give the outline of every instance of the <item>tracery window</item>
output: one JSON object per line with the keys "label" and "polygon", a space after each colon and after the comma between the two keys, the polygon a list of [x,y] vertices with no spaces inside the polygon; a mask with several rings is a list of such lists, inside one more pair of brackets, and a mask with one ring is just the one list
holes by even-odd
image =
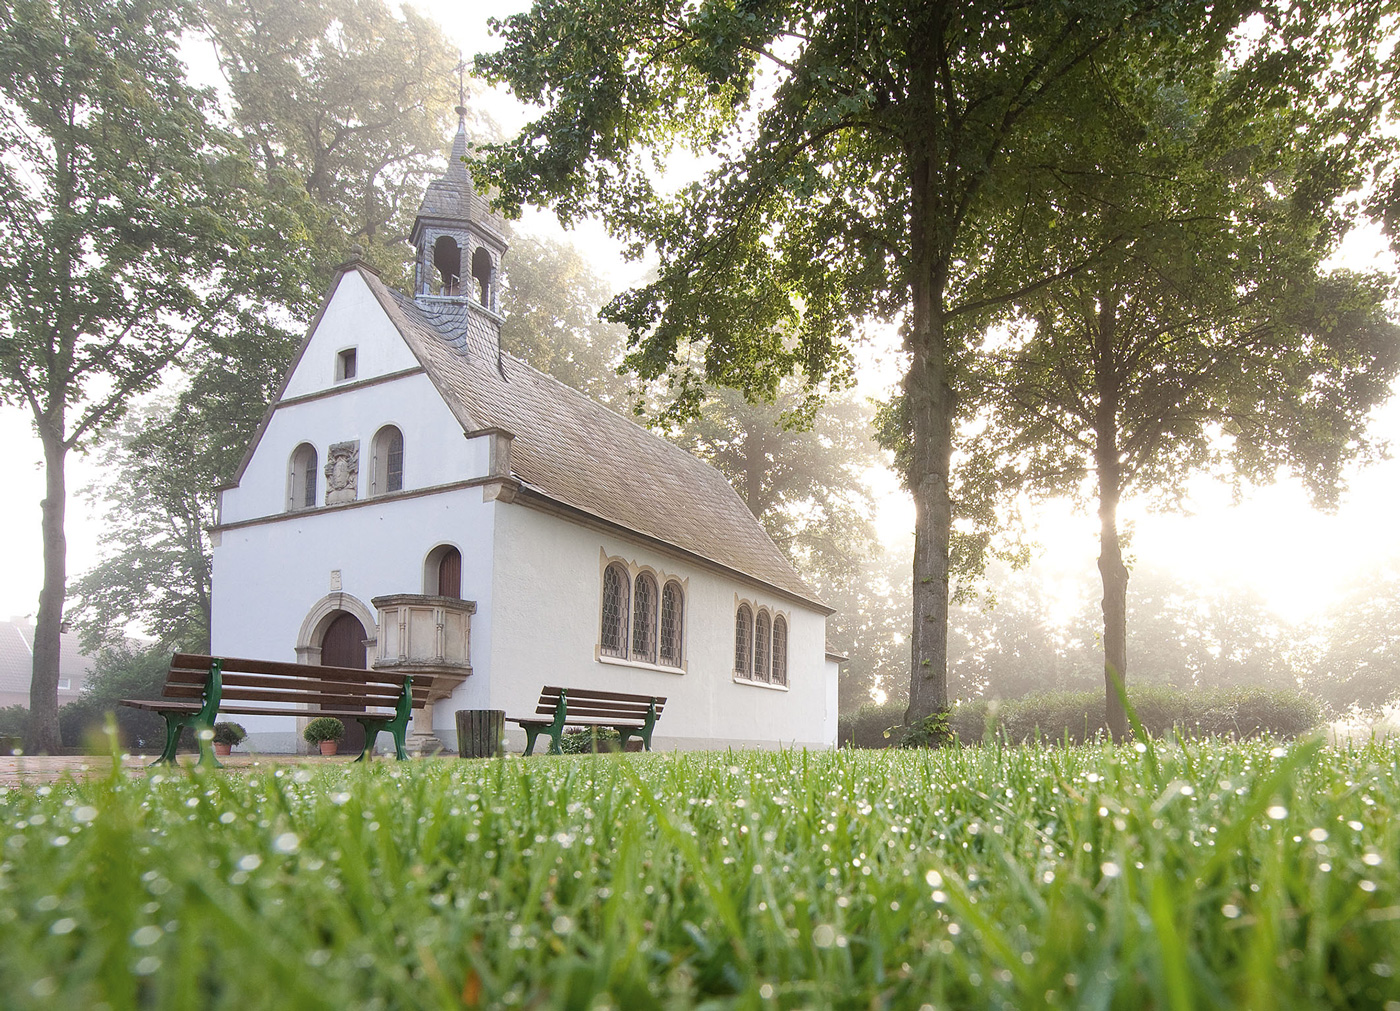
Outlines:
{"label": "tracery window", "polygon": [[642,573],[637,576],[634,587],[634,600],[631,645],[631,658],[652,663],[656,662],[657,630],[657,596],[655,579],[647,573]]}
{"label": "tracery window", "polygon": [[683,668],[684,591],[680,580],[668,580],[660,590],[657,576],[644,571],[632,576],[626,563],[615,561],[604,567],[599,645],[599,655],[674,668]]}
{"label": "tracery window", "polygon": [[788,682],[787,667],[787,655],[788,637],[787,622],[781,615],[774,619],[772,629],[772,676],[771,680],[773,684],[786,686]]}
{"label": "tracery window", "polygon": [[735,635],[735,674],[740,677],[752,678],[752,636],[753,622],[751,609],[746,604],[740,606],[736,614]]}
{"label": "tracery window", "polygon": [[307,443],[303,443],[294,450],[289,465],[287,507],[289,511],[313,507],[316,505],[318,456],[315,447]]}
{"label": "tracery window", "polygon": [[770,680],[770,634],[771,630],[770,617],[766,611],[760,610],[755,626],[754,661],[754,679],[766,682]]}
{"label": "tracery window", "polygon": [[660,663],[667,666],[680,667],[682,657],[683,595],[680,585],[673,580],[666,584],[662,592],[660,615]]}
{"label": "tracery window", "polygon": [[607,565],[603,578],[602,617],[600,636],[601,652],[605,655],[623,658],[627,657],[627,630],[629,611],[629,580],[626,568],[619,563]]}
{"label": "tracery window", "polygon": [[766,606],[755,610],[749,603],[740,603],[736,611],[735,628],[735,653],[734,676],[737,680],[788,687],[788,622],[785,616],[771,613]]}

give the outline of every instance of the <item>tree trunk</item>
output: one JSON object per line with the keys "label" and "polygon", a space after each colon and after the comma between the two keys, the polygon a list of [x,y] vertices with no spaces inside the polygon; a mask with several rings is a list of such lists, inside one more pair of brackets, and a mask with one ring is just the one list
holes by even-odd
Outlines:
{"label": "tree trunk", "polygon": [[904,390],[911,416],[913,440],[909,480],[916,508],[913,589],[912,669],[906,727],[948,707],[947,674],[947,632],[949,593],[949,543],[953,518],[949,484],[954,398],[949,378],[946,330],[942,312],[943,275],[926,234],[930,217],[930,162],[926,159],[913,162],[911,214],[911,316],[905,343],[912,356]]}
{"label": "tree trunk", "polygon": [[1128,737],[1129,727],[1123,700],[1118,691],[1119,684],[1126,686],[1127,673],[1126,626],[1126,601],[1129,573],[1123,561],[1116,517],[1122,486],[1122,467],[1117,440],[1117,423],[1119,392],[1114,347],[1116,331],[1116,304],[1111,293],[1100,297],[1095,353],[1095,379],[1098,399],[1095,422],[1095,460],[1099,486],[1100,554],[1098,561],[1103,590],[1102,598],[1106,721],[1113,739],[1121,741]]}
{"label": "tree trunk", "polygon": [[66,547],[65,524],[66,500],[65,462],[67,449],[63,442],[61,418],[53,432],[52,419],[44,419],[39,426],[45,456],[46,496],[41,504],[44,574],[36,621],[30,694],[30,709],[25,748],[30,754],[56,754],[61,746],[57,696],[60,667],[60,637],[66,586]]}

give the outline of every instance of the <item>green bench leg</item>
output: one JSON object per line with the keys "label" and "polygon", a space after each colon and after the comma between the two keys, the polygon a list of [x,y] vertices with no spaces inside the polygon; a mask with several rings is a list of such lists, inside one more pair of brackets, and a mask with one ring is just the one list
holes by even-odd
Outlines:
{"label": "green bench leg", "polygon": [[406,750],[405,727],[397,725],[398,720],[370,719],[356,718],[365,730],[365,744],[361,753],[354,761],[371,761],[374,746],[380,731],[387,730],[392,734],[395,745],[395,758],[400,761],[408,760],[409,756]]}
{"label": "green bench leg", "polygon": [[207,768],[224,768],[223,764],[218,761],[212,750],[211,739],[206,739],[199,731],[206,729],[213,730],[208,724],[201,722],[198,714],[161,713],[166,722],[166,742],[161,754],[149,767],[164,765],[178,766],[176,751],[180,733],[187,726],[194,727],[200,754],[197,765]]}
{"label": "green bench leg", "polygon": [[524,724],[523,728],[527,734],[527,746],[523,754],[526,756],[532,756],[537,737],[543,728],[539,727],[532,727]]}
{"label": "green bench leg", "polygon": [[166,740],[165,745],[160,755],[149,767],[153,767],[165,764],[177,765],[175,756],[179,734],[184,725],[185,720],[183,716],[171,713],[161,713],[166,723]]}

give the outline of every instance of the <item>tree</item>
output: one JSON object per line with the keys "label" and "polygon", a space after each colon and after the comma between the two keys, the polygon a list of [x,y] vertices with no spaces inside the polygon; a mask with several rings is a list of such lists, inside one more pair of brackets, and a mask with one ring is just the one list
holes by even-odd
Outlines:
{"label": "tree", "polygon": [[611,297],[611,288],[594,273],[577,249],[565,243],[515,234],[511,241],[502,306],[504,318],[500,333],[502,349],[603,403],[620,405],[630,398],[630,384],[617,372],[625,349],[625,329],[598,319],[598,311]]}
{"label": "tree", "polygon": [[[403,248],[427,181],[438,171],[453,101],[458,95],[453,70],[459,60],[437,24],[406,5],[396,16],[382,0],[314,0],[308,3],[287,3],[282,0],[200,0],[206,27],[232,95],[234,125],[265,178],[285,206],[297,208],[310,234],[305,249],[324,278],[343,257],[349,242],[358,243],[391,281],[402,281],[405,263],[412,264]],[[473,114],[473,126],[478,137],[494,129],[486,118]]]}
{"label": "tree", "polygon": [[[502,50],[476,58],[478,70],[544,110],[514,141],[491,148],[482,176],[499,186],[501,207],[516,214],[525,201],[551,205],[565,222],[593,213],[634,246],[654,245],[661,262],[658,279],[614,300],[605,315],[628,325],[633,349],[626,362],[646,380],[671,375],[674,416],[694,415],[707,381],[736,387],[751,398],[773,397],[783,376],[798,372],[812,394],[849,374],[849,344],[859,320],[901,321],[910,362],[904,385],[910,430],[910,481],[916,504],[910,721],[947,706],[946,656],[953,426],[965,385],[968,343],[1008,302],[1079,266],[1046,263],[1041,236],[1060,220],[1044,196],[1063,185],[1057,172],[1081,125],[1113,106],[1098,72],[1128,48],[1210,59],[1236,26],[1236,5],[1150,0],[1117,3],[719,4],[640,0],[619,20],[616,7],[591,0],[540,0],[531,11],[504,20]],[[704,151],[718,162],[705,178],[670,195],[659,190],[652,159],[677,143]]]}
{"label": "tree", "polygon": [[892,559],[880,545],[873,526],[874,500],[870,490],[869,472],[886,464],[873,438],[870,407],[848,394],[830,400],[812,419],[803,418],[804,398],[795,384],[784,385],[772,403],[751,403],[733,389],[716,389],[691,421],[668,433],[672,439],[722,472],[777,545],[825,602],[837,610],[827,625],[827,647],[848,657],[840,685],[842,705],[858,705],[884,683],[903,656],[909,601],[890,571]]}
{"label": "tree", "polygon": [[1048,235],[1051,253],[1065,263],[1080,262],[1110,236],[1128,237],[1077,273],[1016,300],[1029,323],[990,354],[992,372],[976,457],[997,471],[1009,494],[1076,492],[1094,475],[1099,521],[1107,724],[1119,738],[1129,730],[1114,680],[1128,678],[1128,578],[1117,521],[1118,504],[1130,488],[1174,502],[1191,474],[1215,469],[1238,484],[1272,480],[1283,466],[1302,476],[1320,505],[1335,503],[1343,465],[1372,451],[1363,433],[1370,410],[1389,396],[1390,383],[1400,370],[1400,331],[1387,320],[1385,304],[1392,293],[1388,280],[1319,269],[1348,221],[1336,214],[1335,203],[1360,182],[1365,162],[1326,149],[1336,129],[1331,108],[1305,93],[1284,112],[1252,82],[1209,66],[1163,83],[1139,73],[1135,89],[1117,89],[1137,101],[1096,141],[1098,168],[1066,195],[1065,210],[1080,226]]}
{"label": "tree", "polygon": [[269,226],[243,165],[208,120],[211,98],[186,83],[178,53],[181,35],[192,23],[184,3],[49,1],[14,3],[0,25],[0,399],[25,405],[45,452],[46,494],[42,505],[44,579],[38,609],[27,749],[46,753],[60,746],[57,708],[59,633],[66,589],[66,457],[119,418],[132,397],[155,386],[164,368],[202,333],[226,331],[247,307],[246,285],[260,275]]}

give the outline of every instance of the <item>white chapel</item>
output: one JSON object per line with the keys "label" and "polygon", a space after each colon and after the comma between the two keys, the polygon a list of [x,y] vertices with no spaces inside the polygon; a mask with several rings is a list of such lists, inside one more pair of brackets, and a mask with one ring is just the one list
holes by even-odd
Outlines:
{"label": "white chapel", "polygon": [[[465,164],[466,132],[460,123],[447,173],[428,187],[410,238],[417,251],[414,292],[404,296],[358,260],[342,266],[233,481],[222,489],[214,543],[212,650],[219,655],[355,667],[417,668],[435,675],[435,700],[413,727],[420,746],[456,750],[454,711],[491,708],[528,716],[545,685],[666,696],[653,741],[660,749],[835,745],[838,661],[824,650],[827,608],[801,579],[720,473],[690,454],[499,349],[499,294],[507,245],[502,221],[473,189]],[[296,717],[242,717],[254,750],[292,753],[301,744]],[[525,734],[509,724],[508,743],[519,751]]]}

